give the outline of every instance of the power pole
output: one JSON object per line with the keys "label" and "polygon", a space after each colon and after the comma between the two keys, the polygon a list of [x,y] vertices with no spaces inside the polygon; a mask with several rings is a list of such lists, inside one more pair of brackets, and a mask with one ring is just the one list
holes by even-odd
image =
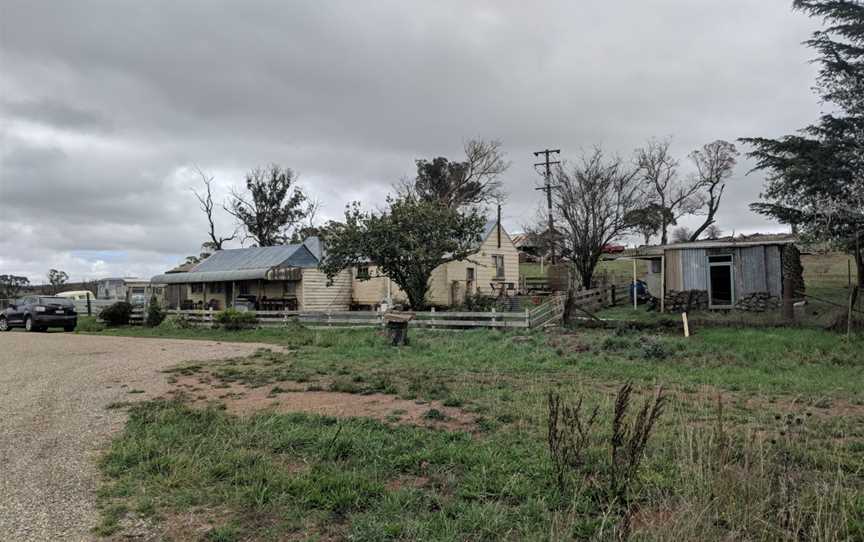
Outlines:
{"label": "power pole", "polygon": [[550,161],[550,155],[556,154],[560,154],[560,149],[544,149],[546,150],[534,152],[535,158],[544,154],[544,162],[534,163],[535,166],[545,166],[544,176],[545,182],[544,187],[534,188],[537,190],[545,191],[547,199],[548,221],[548,234],[551,250],[550,259],[553,266],[556,262],[555,252],[554,225],[552,201],[551,166],[560,164],[560,161]]}

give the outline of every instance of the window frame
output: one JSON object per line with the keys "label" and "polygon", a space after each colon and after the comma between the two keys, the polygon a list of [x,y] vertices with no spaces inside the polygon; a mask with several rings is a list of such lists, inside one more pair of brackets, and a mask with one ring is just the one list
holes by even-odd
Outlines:
{"label": "window frame", "polygon": [[505,260],[504,255],[496,254],[491,255],[493,264],[494,270],[493,280],[498,281],[504,281],[506,277],[506,271]]}

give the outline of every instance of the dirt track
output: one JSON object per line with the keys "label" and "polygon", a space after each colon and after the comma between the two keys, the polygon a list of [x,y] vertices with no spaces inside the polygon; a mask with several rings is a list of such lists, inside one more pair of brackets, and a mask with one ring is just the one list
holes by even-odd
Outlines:
{"label": "dirt track", "polygon": [[[56,333],[27,333],[15,331],[0,334],[0,531],[3,540],[28,541],[78,541],[95,539],[89,532],[99,519],[94,503],[98,472],[94,461],[110,440],[111,432],[122,427],[124,413],[105,409],[110,403],[152,397],[165,391],[166,382],[159,370],[186,360],[218,359],[250,354],[263,345],[249,344],[91,336]],[[136,389],[148,390],[142,394],[129,392]]]}

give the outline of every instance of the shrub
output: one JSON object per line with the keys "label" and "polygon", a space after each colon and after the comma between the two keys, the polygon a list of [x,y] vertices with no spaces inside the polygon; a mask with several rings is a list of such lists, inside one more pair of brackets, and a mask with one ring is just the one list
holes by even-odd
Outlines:
{"label": "shrub", "polygon": [[149,327],[157,327],[166,319],[166,314],[162,309],[156,297],[154,295],[150,300],[146,316],[145,325]]}
{"label": "shrub", "polygon": [[237,330],[253,328],[257,326],[257,318],[255,313],[239,311],[233,308],[229,308],[219,312],[215,315],[214,320],[217,326],[221,327],[226,330]]}
{"label": "shrub", "polygon": [[107,326],[123,326],[128,325],[131,315],[133,309],[131,304],[123,301],[121,301],[104,308],[100,313],[99,318],[104,321]]}
{"label": "shrub", "polygon": [[485,312],[489,311],[493,308],[497,308],[497,298],[493,296],[485,295],[478,293],[466,296],[463,305],[464,310],[468,312]]}
{"label": "shrub", "polygon": [[648,360],[663,360],[669,355],[662,343],[657,340],[650,337],[643,337],[641,344],[641,358]]}
{"label": "shrub", "polygon": [[190,329],[195,327],[193,322],[184,314],[177,314],[177,315],[165,317],[158,327],[164,329]]}

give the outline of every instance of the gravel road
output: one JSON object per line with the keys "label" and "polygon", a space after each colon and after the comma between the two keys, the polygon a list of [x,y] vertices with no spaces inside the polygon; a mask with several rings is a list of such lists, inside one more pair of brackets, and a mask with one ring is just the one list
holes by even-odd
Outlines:
{"label": "gravel road", "polygon": [[[124,412],[105,409],[110,403],[152,397],[161,394],[167,385],[160,370],[186,360],[193,361],[248,355],[264,345],[199,341],[90,336],[58,333],[27,333],[15,331],[0,334],[0,539],[11,541],[71,541],[94,540],[89,530],[99,521],[94,500],[98,474],[95,462],[115,431],[122,428]],[[148,390],[142,394],[128,392],[138,389]]]}

